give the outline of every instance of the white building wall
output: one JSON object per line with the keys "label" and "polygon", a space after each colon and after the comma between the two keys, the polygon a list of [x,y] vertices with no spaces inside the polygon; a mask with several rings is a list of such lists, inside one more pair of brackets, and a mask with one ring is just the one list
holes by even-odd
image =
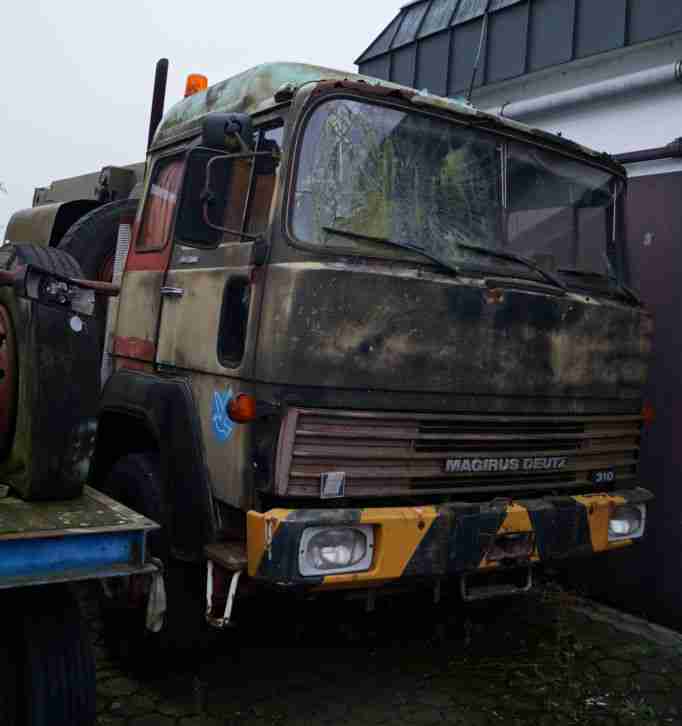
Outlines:
{"label": "white building wall", "polygon": [[[592,102],[563,107],[551,113],[544,113],[517,118],[521,122],[553,132],[560,132],[564,136],[594,149],[616,154],[663,146],[682,136],[682,83],[671,83],[639,92]],[[476,106],[487,109],[497,109],[506,104],[544,96],[657,67],[682,61],[682,33],[665,39],[553,68],[549,70],[482,89],[472,99]],[[631,176],[670,171],[682,171],[682,158],[631,165],[628,170]]]}

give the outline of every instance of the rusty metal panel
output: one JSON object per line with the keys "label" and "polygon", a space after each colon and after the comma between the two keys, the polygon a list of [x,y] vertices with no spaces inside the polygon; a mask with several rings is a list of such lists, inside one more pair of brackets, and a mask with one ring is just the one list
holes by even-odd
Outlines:
{"label": "rusty metal panel", "polygon": [[17,211],[11,217],[5,231],[5,241],[19,243],[29,242],[37,244],[49,245],[55,220],[59,212],[61,204],[55,203]]}
{"label": "rusty metal panel", "polygon": [[650,320],[642,311],[631,306],[570,295],[560,297],[506,288],[499,302],[490,303],[485,281],[406,271],[401,273],[380,264],[310,263],[270,264],[261,315],[255,379],[266,383],[396,391],[412,391],[495,396],[555,396],[628,400],[638,409],[650,343]]}
{"label": "rusty metal panel", "polygon": [[0,541],[33,538],[42,538],[88,534],[96,534],[113,531],[144,531],[158,528],[154,522],[122,505],[96,490],[86,486],[83,495],[76,499],[54,502],[28,502],[14,497],[0,498]]}
{"label": "rusty metal panel", "polygon": [[12,497],[0,499],[0,589],[58,582],[68,582],[92,578],[124,576],[156,569],[146,563],[146,534],[158,525],[91,488],[86,487],[83,495],[77,499],[58,502],[28,502]]}
{"label": "rusty metal panel", "polygon": [[116,338],[136,345],[140,351],[143,346],[147,352],[142,356],[128,354],[123,350],[118,350],[119,354],[129,357],[141,357],[145,359],[153,359],[153,354],[156,349],[158,320],[160,307],[160,291],[165,275],[163,270],[156,271],[150,270],[127,270],[123,277],[121,294],[119,299],[118,312],[115,334]]}
{"label": "rusty metal panel", "polygon": [[[616,477],[611,486],[635,483],[641,421],[640,416],[528,416],[404,414],[301,409],[293,408],[283,420],[277,459],[277,493],[289,496],[319,497],[321,474],[330,471],[343,471],[346,475],[346,496],[379,496],[436,493],[488,493],[535,492],[564,490],[576,492],[594,487],[590,472],[612,469]],[[446,461],[475,462],[472,469],[448,471]]]}

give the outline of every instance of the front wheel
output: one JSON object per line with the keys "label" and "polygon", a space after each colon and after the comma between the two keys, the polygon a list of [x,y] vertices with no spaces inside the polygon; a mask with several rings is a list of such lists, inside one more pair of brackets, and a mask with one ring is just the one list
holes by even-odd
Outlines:
{"label": "front wheel", "polygon": [[[203,564],[181,562],[171,557],[166,527],[147,536],[150,555],[163,563],[167,603],[163,627],[157,634],[146,629],[146,612],[149,580],[144,576],[113,578],[106,583],[100,600],[105,640],[114,655],[136,669],[143,669],[163,651],[164,657],[192,653],[198,654],[211,642],[211,634],[205,622],[205,577]],[[158,454],[154,452],[129,454],[116,462],[102,485],[102,491],[137,512],[163,525],[164,517],[164,501]]]}

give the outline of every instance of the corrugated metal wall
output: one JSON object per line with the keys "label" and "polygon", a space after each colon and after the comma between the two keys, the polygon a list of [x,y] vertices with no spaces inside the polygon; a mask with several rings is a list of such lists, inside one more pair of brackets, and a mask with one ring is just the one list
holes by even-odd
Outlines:
{"label": "corrugated metal wall", "polygon": [[[486,49],[478,74],[476,86],[487,85],[581,58],[643,42],[682,30],[682,0],[491,0],[489,30]],[[469,84],[480,36],[487,0],[420,0],[404,7],[400,12],[357,61],[361,73],[450,96],[462,95]]]}

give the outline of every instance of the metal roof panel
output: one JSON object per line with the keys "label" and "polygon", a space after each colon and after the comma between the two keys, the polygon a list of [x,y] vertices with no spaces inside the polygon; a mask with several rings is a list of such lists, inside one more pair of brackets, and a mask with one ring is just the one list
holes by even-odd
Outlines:
{"label": "metal roof panel", "polygon": [[452,19],[459,0],[433,0],[419,32],[419,37],[431,34],[444,29],[449,25]]}
{"label": "metal roof panel", "polygon": [[415,40],[429,5],[429,1],[425,1],[414,5],[403,11],[402,22],[392,43],[392,49],[399,46]]}

